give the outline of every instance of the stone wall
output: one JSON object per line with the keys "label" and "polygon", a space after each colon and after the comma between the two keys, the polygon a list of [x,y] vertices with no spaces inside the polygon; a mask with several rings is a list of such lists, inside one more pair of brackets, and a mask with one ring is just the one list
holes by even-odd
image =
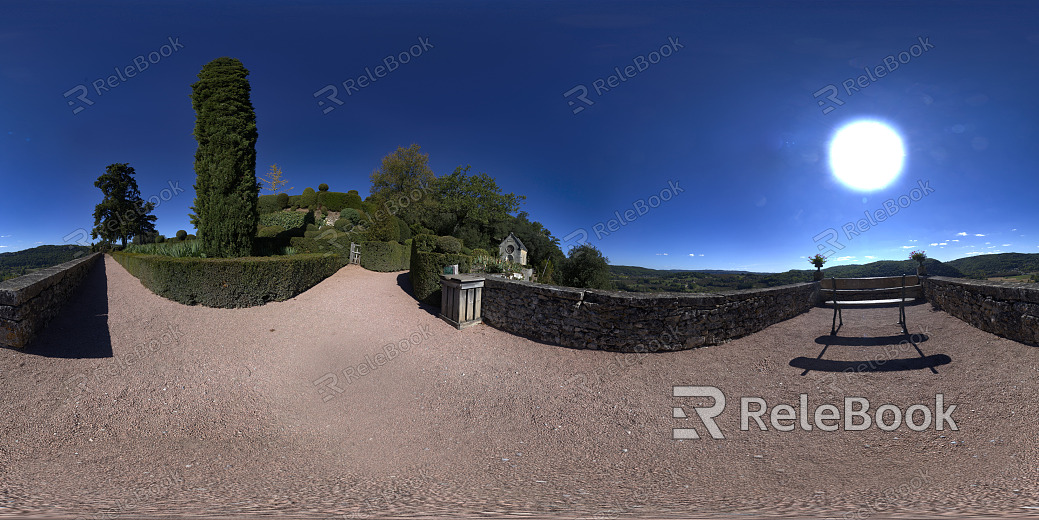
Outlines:
{"label": "stone wall", "polygon": [[21,348],[26,346],[30,341],[50,320],[56,316],[94,264],[101,257],[100,253],[93,253],[86,256],[0,283],[0,345]]}
{"label": "stone wall", "polygon": [[718,344],[755,332],[808,311],[817,301],[819,283],[806,283],[763,289],[737,291],[721,294],[652,294],[576,289],[488,277],[483,290],[482,315],[484,322],[504,331],[547,343],[569,347],[627,352],[679,350]]}
{"label": "stone wall", "polygon": [[923,287],[926,299],[936,308],[958,318],[979,329],[1024,343],[1039,345],[1039,285],[1027,283],[998,282],[941,277],[923,278]]}

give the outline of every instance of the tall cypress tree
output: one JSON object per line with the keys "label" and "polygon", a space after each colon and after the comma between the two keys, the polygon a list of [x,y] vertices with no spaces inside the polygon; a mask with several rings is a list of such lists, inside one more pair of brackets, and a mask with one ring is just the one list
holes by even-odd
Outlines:
{"label": "tall cypress tree", "polygon": [[195,137],[198,143],[194,165],[196,176],[193,222],[197,227],[202,250],[208,257],[238,257],[250,255],[259,217],[257,203],[260,186],[255,176],[257,131],[255,113],[250,100],[250,86],[246,78],[248,71],[239,60],[222,56],[206,64],[198,75],[199,80],[192,85],[192,105],[196,113]]}

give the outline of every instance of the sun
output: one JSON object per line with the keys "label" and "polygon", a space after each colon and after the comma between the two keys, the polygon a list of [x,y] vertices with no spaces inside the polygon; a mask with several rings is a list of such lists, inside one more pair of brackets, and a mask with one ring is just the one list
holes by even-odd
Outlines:
{"label": "sun", "polygon": [[870,191],[886,187],[898,176],[902,169],[905,153],[901,137],[888,125],[875,121],[857,121],[842,127],[835,135],[830,144],[830,166],[833,173],[843,184],[855,190]]}

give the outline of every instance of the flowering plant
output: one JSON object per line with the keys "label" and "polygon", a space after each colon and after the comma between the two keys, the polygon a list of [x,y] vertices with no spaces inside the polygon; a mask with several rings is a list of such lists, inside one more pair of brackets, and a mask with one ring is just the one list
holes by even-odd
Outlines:
{"label": "flowering plant", "polygon": [[820,254],[817,254],[808,258],[808,261],[814,265],[815,267],[820,268],[823,266],[827,259]]}
{"label": "flowering plant", "polygon": [[921,266],[927,258],[925,251],[913,251],[910,255],[910,259],[917,261]]}

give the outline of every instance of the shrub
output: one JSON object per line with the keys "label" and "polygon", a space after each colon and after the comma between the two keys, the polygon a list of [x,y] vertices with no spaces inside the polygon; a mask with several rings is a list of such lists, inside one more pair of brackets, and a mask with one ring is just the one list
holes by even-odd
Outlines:
{"label": "shrub", "polygon": [[261,215],[280,211],[282,208],[278,202],[276,195],[259,195],[257,205],[258,213]]}
{"label": "shrub", "polygon": [[257,306],[270,301],[281,301],[294,297],[336,272],[340,266],[339,258],[328,255],[300,255],[265,257],[221,258],[176,258],[119,252],[112,257],[153,292],[164,297],[184,304],[226,308]]}
{"label": "shrub", "polygon": [[413,248],[419,252],[428,253],[433,252],[436,248],[437,241],[438,237],[430,234],[421,234],[413,237]]}
{"label": "shrub", "polygon": [[329,211],[341,211],[346,208],[347,194],[340,192],[318,192],[318,203],[323,206]]}
{"label": "shrub", "polygon": [[325,183],[321,183],[318,188],[320,192],[326,192],[329,190],[329,186]]}
{"label": "shrub", "polygon": [[610,276],[608,261],[597,248],[590,244],[585,244],[571,249],[568,257],[559,268],[558,280],[561,284],[572,287],[610,290],[615,288]]}
{"label": "shrub", "polygon": [[412,234],[410,229],[408,225],[404,221],[404,220],[394,215],[394,219],[398,225],[399,231],[399,241],[402,243],[412,238]]}
{"label": "shrub", "polygon": [[303,192],[300,197],[300,201],[299,203],[300,207],[305,207],[311,210],[317,209],[317,202],[316,193],[313,188],[307,187]]}
{"label": "shrub", "polygon": [[462,242],[456,238],[451,236],[442,236],[437,239],[435,251],[439,253],[457,254],[461,253],[462,247]]}
{"label": "shrub", "polygon": [[363,208],[363,203],[361,198],[356,190],[351,190],[346,193],[345,197],[344,208],[351,208],[361,211]]}
{"label": "shrub", "polygon": [[361,225],[362,223],[363,217],[360,211],[352,208],[346,208],[341,213],[339,219],[337,219],[334,225],[337,230],[344,231],[349,231]]}
{"label": "shrub", "polygon": [[186,239],[187,237],[187,232],[184,230],[178,230],[176,233],[176,237],[177,239],[182,241]]}
{"label": "shrub", "polygon": [[490,257],[489,253],[485,250],[481,248],[477,248],[472,250],[471,255],[472,256],[476,258],[486,257]]}
{"label": "shrub", "polygon": [[276,200],[279,208],[284,209],[289,207],[289,195],[286,193],[280,193],[276,195]]}
{"label": "shrub", "polygon": [[450,254],[423,252],[418,250],[418,237],[412,241],[412,251],[410,261],[410,275],[413,291],[413,295],[418,301],[436,306],[440,306],[441,291],[440,278],[446,265],[458,264],[461,273],[470,271],[472,264],[472,257],[456,254]]}
{"label": "shrub", "polygon": [[280,226],[288,230],[302,227],[308,223],[313,223],[313,214],[296,211],[284,211],[271,214],[261,215],[260,220],[261,227]]}
{"label": "shrub", "polygon": [[369,239],[373,241],[396,242],[400,242],[400,229],[394,217],[386,215],[381,218],[375,218],[368,229]]}
{"label": "shrub", "polygon": [[285,232],[287,230],[281,226],[262,226],[258,231],[257,236],[259,238],[264,238],[275,237],[281,233]]}
{"label": "shrub", "polygon": [[389,272],[402,271],[410,269],[411,241],[407,240],[403,245],[396,242],[367,241],[362,243],[360,262],[362,267],[370,271]]}
{"label": "shrub", "polygon": [[293,209],[293,210],[298,209],[301,205],[301,195],[290,195],[288,201],[289,202],[287,207]]}
{"label": "shrub", "polygon": [[159,244],[152,244],[130,245],[125,249],[126,252],[177,258],[192,257],[200,258],[203,256],[200,241],[191,239],[187,241]]}
{"label": "shrub", "polygon": [[160,234],[161,235],[156,235],[154,238],[154,243],[158,244],[163,243],[165,242],[166,238],[165,236]]}

